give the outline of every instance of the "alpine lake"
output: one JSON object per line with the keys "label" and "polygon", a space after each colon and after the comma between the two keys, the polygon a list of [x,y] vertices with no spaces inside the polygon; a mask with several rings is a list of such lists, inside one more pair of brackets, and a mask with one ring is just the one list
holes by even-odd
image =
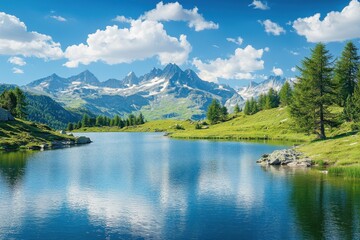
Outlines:
{"label": "alpine lake", "polygon": [[286,145],[272,143],[176,140],[166,137],[161,133],[86,133],[94,142],[88,145],[40,152],[34,151],[0,152],[0,239],[360,239],[360,182],[335,178],[305,168],[262,167],[255,162],[263,154],[288,147]]}

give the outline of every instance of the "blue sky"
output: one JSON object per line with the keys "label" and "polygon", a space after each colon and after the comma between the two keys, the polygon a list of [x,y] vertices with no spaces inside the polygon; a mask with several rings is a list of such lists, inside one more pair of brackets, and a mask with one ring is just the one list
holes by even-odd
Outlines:
{"label": "blue sky", "polygon": [[349,1],[327,0],[258,1],[246,0],[237,1],[231,0],[216,1],[212,0],[187,1],[115,0],[91,1],[78,1],[2,0],[0,6],[0,82],[22,85],[53,73],[66,77],[87,69],[91,71],[102,81],[111,78],[122,79],[130,70],[141,75],[156,67],[160,67],[169,62],[175,62],[183,68],[190,68],[197,72],[205,80],[243,86],[250,79],[259,81],[267,76],[277,74],[286,77],[294,77],[297,73],[290,70],[305,57],[316,42],[325,42],[334,56],[338,56],[348,40],[352,40],[359,47],[360,29],[360,3],[356,0]]}

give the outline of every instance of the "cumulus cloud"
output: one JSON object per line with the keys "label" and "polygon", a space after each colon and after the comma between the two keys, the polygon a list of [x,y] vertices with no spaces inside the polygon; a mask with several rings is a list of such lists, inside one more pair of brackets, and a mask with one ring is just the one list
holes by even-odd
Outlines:
{"label": "cumulus cloud", "polygon": [[8,60],[8,62],[15,65],[22,66],[26,65],[26,63],[24,59],[19,57],[10,57]]}
{"label": "cumulus cloud", "polygon": [[312,16],[305,18],[299,18],[293,22],[293,27],[296,31],[298,35],[305,36],[308,42],[330,42],[343,41],[360,37],[360,2],[357,0],[353,0],[340,12],[333,11],[327,14],[323,20],[320,20],[321,15],[318,13]]}
{"label": "cumulus cloud", "polygon": [[202,15],[198,13],[198,8],[196,7],[192,9],[184,9],[182,5],[177,2],[164,4],[163,2],[159,2],[156,6],[156,8],[147,12],[140,18],[144,20],[159,21],[183,21],[188,22],[188,26],[195,29],[195,31],[201,31],[207,29],[218,29],[219,25],[211,21],[206,21]]}
{"label": "cumulus cloud", "polygon": [[234,43],[238,45],[241,45],[243,42],[243,38],[239,37],[237,39],[233,38],[226,38],[227,41],[230,42]]}
{"label": "cumulus cloud", "polygon": [[285,34],[286,31],[281,26],[274,22],[273,23],[270,19],[266,19],[268,20],[262,21],[259,20],[258,22],[265,27],[265,32],[269,34],[271,34],[275,36],[278,36],[283,33]]}
{"label": "cumulus cloud", "polygon": [[264,49],[256,49],[249,45],[244,48],[236,48],[235,53],[226,59],[217,58],[217,59],[204,62],[198,59],[194,59],[193,63],[199,71],[199,76],[204,80],[213,82],[217,82],[218,78],[227,79],[252,79],[253,75],[252,73],[258,70],[262,70],[264,67],[264,61],[261,59],[264,52]]}
{"label": "cumulus cloud", "polygon": [[67,19],[61,16],[52,15],[52,16],[49,17],[53,19],[54,19],[60,22],[66,22],[67,20]]}
{"label": "cumulus cloud", "polygon": [[32,56],[45,59],[58,59],[63,57],[63,52],[59,43],[54,42],[50,36],[42,34],[32,31],[28,31],[26,25],[22,22],[15,16],[0,12],[0,55],[21,55],[25,57],[30,57]]}
{"label": "cumulus cloud", "polygon": [[296,67],[292,67],[291,70],[292,72],[296,72],[297,70],[297,68]]}
{"label": "cumulus cloud", "polygon": [[13,73],[16,74],[22,74],[25,72],[23,70],[15,67],[13,68],[12,69]]}
{"label": "cumulus cloud", "polygon": [[132,23],[130,22],[134,19],[129,18],[126,18],[125,16],[117,16],[112,20],[115,21],[123,23]]}
{"label": "cumulus cloud", "polygon": [[80,63],[86,65],[93,62],[102,61],[108,64],[130,63],[136,60],[142,60],[156,56],[162,64],[172,63],[181,64],[186,61],[191,50],[191,46],[187,40],[186,36],[182,35],[178,38],[169,36],[165,30],[163,24],[155,21],[143,20],[132,20],[129,28],[120,28],[116,25],[112,26],[107,26],[105,30],[98,30],[94,33],[88,35],[86,44],[73,45],[68,47],[65,52],[65,55],[68,60],[64,65],[68,67],[77,67]]}
{"label": "cumulus cloud", "polygon": [[270,9],[267,4],[267,2],[262,2],[258,0],[254,0],[249,6],[251,6],[255,9],[266,10]]}
{"label": "cumulus cloud", "polygon": [[272,71],[274,75],[275,74],[277,76],[282,76],[283,74],[283,70],[280,68],[273,67]]}

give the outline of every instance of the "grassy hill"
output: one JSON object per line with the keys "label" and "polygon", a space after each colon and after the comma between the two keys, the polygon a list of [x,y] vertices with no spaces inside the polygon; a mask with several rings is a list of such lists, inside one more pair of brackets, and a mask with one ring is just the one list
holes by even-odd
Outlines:
{"label": "grassy hill", "polygon": [[52,131],[48,126],[42,124],[38,124],[30,122],[16,119],[16,121],[0,122],[0,149],[4,150],[9,150],[35,148],[41,145],[46,144],[50,145],[54,142],[65,141],[74,141],[76,138],[69,136]]}

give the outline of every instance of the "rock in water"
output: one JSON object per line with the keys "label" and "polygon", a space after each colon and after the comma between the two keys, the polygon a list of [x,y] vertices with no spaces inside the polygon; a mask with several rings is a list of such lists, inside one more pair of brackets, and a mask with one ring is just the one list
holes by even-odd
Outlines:
{"label": "rock in water", "polygon": [[313,161],[309,158],[300,153],[293,149],[287,149],[283,150],[277,150],[270,154],[265,154],[256,162],[265,165],[284,165],[292,167],[309,167],[313,165]]}
{"label": "rock in water", "polygon": [[81,136],[77,138],[76,139],[76,144],[87,144],[92,142],[90,138],[89,137]]}

